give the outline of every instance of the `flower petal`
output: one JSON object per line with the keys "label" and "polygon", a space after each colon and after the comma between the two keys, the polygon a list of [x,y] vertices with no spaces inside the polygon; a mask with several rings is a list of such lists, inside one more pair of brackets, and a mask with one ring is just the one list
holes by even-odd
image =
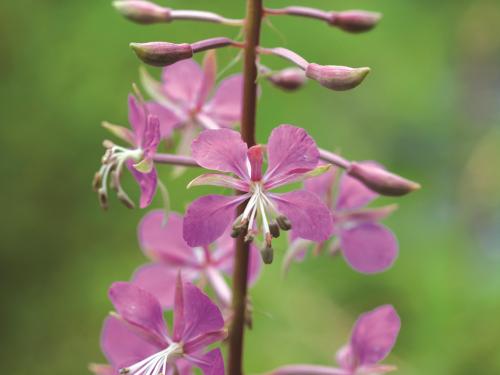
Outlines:
{"label": "flower petal", "polygon": [[142,137],[146,123],[146,115],[144,109],[133,95],[129,94],[128,99],[129,112],[128,116],[129,122],[134,133],[135,137],[136,146],[140,146],[142,141]]}
{"label": "flower petal", "polygon": [[160,303],[163,309],[167,310],[172,308],[174,302],[175,284],[177,272],[174,268],[158,264],[149,264],[139,267],[134,273],[132,279],[132,283],[152,294]]}
{"label": "flower petal", "polygon": [[359,272],[370,274],[373,273],[383,272],[392,266],[398,255],[398,245],[397,240],[393,233],[388,229],[380,224],[367,222],[353,227],[354,228],[341,230],[340,235],[340,246],[346,260],[350,266]]}
{"label": "flower petal", "polygon": [[158,117],[160,124],[160,132],[161,138],[166,139],[170,138],[174,129],[178,126],[181,121],[174,112],[155,102],[151,101],[146,103],[146,107],[149,113],[154,116]]}
{"label": "flower petal", "polygon": [[188,245],[193,247],[210,244],[222,235],[235,217],[235,210],[238,205],[248,198],[248,194],[244,195],[236,196],[210,195],[201,197],[192,202],[188,208],[183,223],[183,236]]}
{"label": "flower petal", "polygon": [[383,305],[369,312],[362,314],[355,323],[351,337],[351,345],[354,356],[359,366],[373,365],[382,360],[390,353],[396,341],[401,325],[400,318],[392,305]]}
{"label": "flower petal", "polygon": [[300,190],[282,194],[268,194],[277,203],[279,211],[285,215],[290,220],[294,232],[296,236],[313,241],[320,242],[325,241],[332,235],[333,227],[331,213],[325,204],[314,194],[303,190]]}
{"label": "flower petal", "polygon": [[112,366],[114,370],[113,374],[117,373],[119,369],[133,364],[157,352],[159,348],[145,340],[128,329],[126,324],[115,317],[111,316],[105,319],[101,335],[101,347],[104,354],[108,361]]}
{"label": "flower petal", "polygon": [[134,168],[134,162],[131,160],[127,160],[126,164],[128,168],[136,180],[140,187],[141,192],[140,203],[140,208],[144,208],[150,205],[153,199],[156,192],[158,180],[156,169],[154,168],[148,173],[142,173],[138,171]]}
{"label": "flower petal", "polygon": [[331,208],[332,198],[334,186],[338,172],[337,168],[334,167],[325,173],[319,176],[307,179],[304,183],[304,189],[315,194],[324,202]]}
{"label": "flower petal", "polygon": [[220,126],[229,127],[241,120],[241,109],[243,93],[243,78],[241,74],[237,74],[227,78],[221,82],[212,100],[203,108],[203,112],[212,119]]}
{"label": "flower petal", "polygon": [[191,148],[193,157],[202,167],[223,172],[232,172],[244,180],[249,180],[249,175],[247,165],[247,146],[243,141],[239,132],[228,129],[219,129],[215,130],[204,130],[193,142]]}
{"label": "flower petal", "polygon": [[203,73],[199,65],[192,59],[186,59],[164,68],[162,73],[163,89],[166,95],[172,100],[187,108],[194,106],[200,91],[201,83],[203,77]]}
{"label": "flower petal", "polygon": [[345,370],[332,367],[314,365],[302,364],[298,364],[296,365],[289,365],[278,368],[269,373],[271,375],[352,375],[352,373]]}
{"label": "flower petal", "polygon": [[157,299],[150,293],[131,283],[125,282],[117,282],[112,284],[109,290],[109,297],[119,315],[128,323],[145,331],[157,339],[159,343],[163,342],[166,346],[167,331],[161,306]]}
{"label": "flower petal", "polygon": [[304,173],[316,167],[319,160],[319,152],[315,142],[304,129],[289,125],[281,125],[273,130],[269,138],[267,147],[268,153],[268,167],[265,178],[270,184],[273,180],[281,178],[285,175],[292,173]]}
{"label": "flower petal", "polygon": [[[232,277],[233,271],[235,251],[235,239],[230,236],[230,231],[227,231],[221,238],[216,241],[216,247],[213,256],[217,265],[217,269],[221,270],[231,277]],[[262,266],[262,258],[258,249],[253,242],[250,245],[250,253],[248,277],[248,282],[251,286],[258,280]]]}
{"label": "flower petal", "polygon": [[160,129],[160,122],[159,118],[153,115],[148,115],[147,120],[146,126],[144,132],[142,141],[141,146],[144,151],[144,159],[152,159],[156,151],[161,138]]}
{"label": "flower petal", "polygon": [[[339,187],[339,191],[337,199],[336,208],[338,210],[351,210],[360,208],[365,206],[378,197],[379,195],[367,187],[362,183],[356,179],[344,173],[340,180]],[[374,162],[367,161],[361,163],[363,164],[374,165],[381,166]]]}
{"label": "flower petal", "polygon": [[203,78],[201,82],[200,87],[197,98],[197,107],[201,108],[205,102],[215,83],[217,70],[217,64],[216,55],[214,50],[209,50],[205,55],[203,62]]}
{"label": "flower petal", "polygon": [[[176,305],[174,311],[174,337],[176,340],[181,339],[187,346],[191,340],[198,338],[200,336],[222,330],[224,326],[224,321],[221,313],[217,306],[202,291],[192,284],[188,282],[183,282],[181,288],[177,288],[176,301]],[[182,290],[182,295],[177,294]]]}
{"label": "flower petal", "polygon": [[209,352],[202,357],[199,365],[198,365],[201,369],[204,375],[223,375],[225,374],[223,357],[220,349],[217,348]]}
{"label": "flower petal", "polygon": [[139,224],[138,229],[138,237],[141,248],[145,254],[153,260],[162,262],[164,264],[171,267],[195,268],[199,265],[195,258],[193,249],[187,245],[182,236],[183,217],[177,213],[171,212],[166,219],[164,210],[154,210],[145,215]]}

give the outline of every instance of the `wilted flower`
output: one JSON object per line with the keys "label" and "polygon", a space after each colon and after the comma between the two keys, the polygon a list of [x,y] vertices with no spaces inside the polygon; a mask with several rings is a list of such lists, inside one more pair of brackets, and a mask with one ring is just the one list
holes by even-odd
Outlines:
{"label": "wilted flower", "polygon": [[[108,294],[117,312],[107,318],[102,331],[101,342],[102,349],[115,374],[141,374],[154,375],[178,373],[182,375],[190,375],[192,366],[199,367],[205,375],[224,375],[223,359],[219,348],[206,352],[206,348],[213,343],[225,338],[224,322],[221,314],[216,305],[212,303],[208,297],[192,284],[183,282],[179,276],[176,286],[173,331],[170,336],[160,303],[152,294],[130,283],[123,282],[113,283]],[[106,368],[93,366],[97,370],[106,370]]]}
{"label": "wilted flower", "polygon": [[128,100],[129,108],[129,120],[132,130],[105,122],[103,126],[122,139],[130,144],[133,148],[128,148],[116,145],[110,141],[105,141],[104,145],[107,149],[102,159],[102,166],[95,176],[93,184],[99,195],[101,205],[106,209],[108,204],[108,184],[116,191],[119,199],[130,208],[135,206],[121,186],[121,176],[123,167],[127,166],[137,181],[141,190],[140,207],[144,208],[150,204],[157,188],[157,173],[153,161],[153,157],[156,152],[161,137],[170,134],[172,130],[169,119],[169,114],[153,103],[139,103],[134,96],[130,95]]}
{"label": "wilted flower", "polygon": [[[398,245],[396,237],[389,229],[378,222],[394,211],[397,206],[393,205],[377,208],[364,208],[371,202],[378,197],[376,193],[366,187],[356,179],[344,173],[340,179],[338,193],[334,200],[333,193],[336,180],[337,171],[333,169],[320,176],[305,180],[305,189],[313,193],[322,199],[331,208],[334,226],[333,234],[337,237],[338,241],[334,241],[331,246],[330,253],[335,253],[339,249],[350,266],[359,272],[368,273],[381,272],[391,267],[398,255]],[[287,255],[287,262],[296,257],[300,259],[310,243],[302,241],[292,241],[291,249]],[[372,165],[371,161],[362,164]]]}
{"label": "wilted flower", "polygon": [[[324,241],[330,236],[332,229],[331,215],[324,203],[312,193],[302,190],[279,194],[271,192],[275,188],[301,180],[316,169],[319,158],[319,153],[315,143],[305,130],[289,125],[281,125],[273,130],[269,138],[267,146],[259,145],[248,148],[241,138],[239,133],[228,129],[208,130],[202,133],[192,144],[192,155],[202,167],[223,172],[233,173],[234,176],[223,174],[204,174],[192,181],[189,186],[202,185],[210,185],[226,187],[238,190],[243,194],[234,196],[210,195],[199,198],[188,207],[184,223],[183,234],[186,241],[191,247],[210,243],[221,236],[234,219],[235,208],[240,204],[247,201],[244,212],[237,218],[233,225],[233,237],[246,233],[246,239],[250,242],[259,231],[263,233],[267,249],[271,247],[272,237],[278,237],[280,229],[287,230],[292,228],[299,237],[317,241]],[[267,155],[267,172],[263,175],[262,170],[265,155]],[[257,222],[260,218],[260,230]]]}
{"label": "wilted flower", "polygon": [[377,308],[360,316],[354,325],[349,343],[337,352],[337,361],[341,368],[305,364],[301,365],[290,365],[279,368],[269,373],[269,375],[371,375],[383,374],[395,370],[396,366],[386,365],[380,365],[379,362],[386,358],[391,351],[396,341],[401,325],[400,319],[394,308],[390,305],[385,305]]}
{"label": "wilted flower", "polygon": [[242,91],[243,82],[240,74],[231,76],[223,80],[213,94],[212,99],[208,100],[215,84],[217,67],[215,53],[211,51],[205,55],[202,69],[193,59],[185,60],[164,68],[161,83],[156,81],[143,69],[142,74],[142,79],[145,89],[157,104],[170,111],[175,118],[174,123],[175,128],[182,133],[180,143],[177,151],[181,154],[188,154],[191,143],[201,129],[215,129],[232,126],[240,121],[241,113]]}
{"label": "wilted flower", "polygon": [[[231,291],[224,278],[224,274],[231,275],[233,266],[235,249],[234,240],[228,233],[215,242],[213,247],[206,245],[192,248],[187,245],[182,236],[182,216],[175,213],[170,213],[165,221],[165,213],[161,210],[156,210],[147,214],[139,224],[138,233],[141,250],[154,262],[140,267],[135,273],[132,282],[155,295],[164,308],[171,308],[174,302],[175,280],[180,269],[185,279],[206,282],[211,286],[224,308],[230,307]],[[257,249],[252,246],[249,273],[249,284],[255,283],[260,271],[261,261]]]}

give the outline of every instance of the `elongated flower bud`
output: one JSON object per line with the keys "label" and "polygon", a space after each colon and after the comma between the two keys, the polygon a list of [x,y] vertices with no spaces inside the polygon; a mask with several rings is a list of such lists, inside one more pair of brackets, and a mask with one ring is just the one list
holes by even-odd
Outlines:
{"label": "elongated flower bud", "polygon": [[336,91],[343,91],[352,89],[358,86],[365,78],[370,71],[370,69],[366,67],[358,68],[353,68],[342,66],[325,66],[311,63],[307,66],[306,73],[307,77],[315,80],[323,86]]}
{"label": "elongated flower bud", "polygon": [[345,31],[353,33],[359,33],[368,31],[374,28],[381,19],[381,15],[380,13],[364,11],[360,10],[348,10],[350,11],[336,12],[331,12],[331,18],[329,23]]}
{"label": "elongated flower bud", "polygon": [[409,180],[391,173],[381,168],[371,165],[369,165],[353,162],[347,171],[347,173],[362,182],[368,187],[377,193],[388,196],[401,196],[421,188],[420,184]]}
{"label": "elongated flower bud", "polygon": [[307,79],[305,75],[304,71],[298,68],[287,68],[285,69],[270,75],[267,79],[275,86],[282,89],[286,91],[293,91],[298,89],[302,87],[305,83]]}
{"label": "elongated flower bud", "polygon": [[171,21],[171,10],[150,2],[142,0],[118,0],[113,2],[113,5],[120,14],[131,21],[142,24],[149,24],[167,22]]}
{"label": "elongated flower bud", "polygon": [[193,55],[193,51],[190,45],[185,43],[181,44],[177,44],[165,42],[150,42],[148,43],[131,43],[130,45],[138,57],[145,63],[153,66],[162,67],[170,65],[182,60],[191,58]]}

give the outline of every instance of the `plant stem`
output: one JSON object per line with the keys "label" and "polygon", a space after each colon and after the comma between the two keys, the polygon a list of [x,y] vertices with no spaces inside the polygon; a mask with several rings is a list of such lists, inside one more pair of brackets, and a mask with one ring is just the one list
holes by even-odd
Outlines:
{"label": "plant stem", "polygon": [[[263,13],[262,0],[247,0],[247,7],[245,23],[244,72],[244,86],[241,131],[242,138],[249,147],[255,145],[256,112],[257,100],[257,87],[256,83],[258,74],[256,61],[257,57],[257,50],[260,38],[260,30]],[[243,350],[244,332],[246,319],[248,266],[249,262],[249,244],[244,242],[244,238],[242,234],[236,241],[233,281],[233,298],[232,302],[233,316],[229,337],[228,375],[243,375]],[[243,213],[244,204],[238,208],[239,214]]]}

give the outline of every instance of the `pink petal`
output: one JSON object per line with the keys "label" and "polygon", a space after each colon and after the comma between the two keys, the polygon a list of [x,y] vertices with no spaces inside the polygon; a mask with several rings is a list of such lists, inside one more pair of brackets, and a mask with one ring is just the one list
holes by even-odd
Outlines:
{"label": "pink petal", "polygon": [[241,119],[241,107],[243,92],[243,79],[242,75],[238,74],[225,79],[220,84],[212,100],[204,107],[203,112],[221,126],[228,127],[240,121]]}
{"label": "pink petal", "polygon": [[163,318],[163,314],[161,306],[157,299],[150,293],[130,283],[124,282],[117,282],[112,284],[109,291],[109,297],[113,304],[118,314],[128,323],[143,330],[151,335],[160,343],[167,343],[167,335],[166,324]]}
{"label": "pink petal", "polygon": [[393,233],[388,229],[380,224],[368,222],[346,230],[341,230],[340,237],[340,244],[344,257],[351,267],[360,272],[370,274],[384,271],[391,267],[398,255],[398,245],[397,240]]}
{"label": "pink petal", "polygon": [[[235,249],[235,239],[230,236],[230,231],[227,231],[220,239],[216,241],[216,247],[213,256],[217,264],[217,268],[232,277],[233,272]],[[258,248],[251,242],[250,249],[250,255],[248,277],[248,281],[250,285],[253,285],[257,280],[260,275],[260,273],[262,266],[262,258]]]}
{"label": "pink petal", "polygon": [[[337,210],[351,210],[360,208],[365,206],[378,197],[380,195],[369,189],[363,184],[356,179],[344,173],[340,179],[339,190],[336,207]],[[373,162],[368,161],[361,164],[374,164],[379,165]]]}
{"label": "pink petal", "polygon": [[357,370],[356,375],[380,375],[397,370],[397,366],[387,365],[367,365],[369,366],[364,366],[357,368]]}
{"label": "pink petal", "polygon": [[333,168],[319,176],[307,179],[304,183],[304,189],[315,194],[324,202],[329,206],[331,206],[334,185],[338,171],[338,168]]}
{"label": "pink petal", "polygon": [[160,124],[160,130],[161,138],[166,139],[170,138],[174,129],[178,126],[181,121],[172,111],[159,104],[151,101],[146,103],[146,107],[149,113],[159,118]]}
{"label": "pink petal", "polygon": [[211,301],[209,297],[202,292],[197,287],[190,283],[184,283],[183,287],[184,299],[184,310],[185,328],[182,337],[183,341],[187,344],[191,340],[201,335],[221,330],[224,328],[224,321],[221,313],[217,306]]}
{"label": "pink petal", "polygon": [[298,237],[318,242],[326,241],[331,236],[333,229],[332,218],[329,210],[325,204],[314,194],[303,190],[299,190],[288,193],[280,194],[268,194],[277,203],[279,211],[285,215],[290,220],[293,230]]}
{"label": "pink petal", "polygon": [[129,122],[134,132],[136,139],[135,138],[136,146],[140,145],[142,141],[142,137],[146,123],[146,115],[143,107],[139,104],[137,100],[133,95],[129,95],[128,99],[129,113],[128,118],[129,116]]}
{"label": "pink petal", "polygon": [[351,345],[354,356],[360,366],[372,365],[384,359],[391,351],[396,341],[400,328],[401,323],[398,315],[394,308],[390,305],[385,305],[377,308],[360,316],[354,326],[351,338]]}
{"label": "pink petal", "polygon": [[105,320],[101,336],[101,348],[108,361],[117,372],[121,368],[134,364],[162,349],[151,344],[128,329],[125,323],[114,317],[109,317]]}
{"label": "pink petal", "polygon": [[175,284],[177,273],[175,268],[166,266],[159,264],[148,264],[140,267],[136,270],[132,278],[132,283],[152,294],[160,303],[163,309],[167,310],[171,308],[174,302]]}
{"label": "pink petal", "polygon": [[160,131],[160,122],[157,116],[149,115],[148,114],[146,126],[143,134],[143,138],[141,144],[142,149],[144,150],[144,154],[143,158],[153,158],[156,151],[161,138]]}
{"label": "pink petal", "polygon": [[183,60],[164,68],[162,73],[163,89],[168,98],[182,105],[183,107],[188,108],[194,107],[201,88],[201,82],[203,78],[203,73],[199,65],[192,58],[187,60]]}
{"label": "pink petal", "polygon": [[207,98],[215,83],[216,78],[217,66],[216,55],[214,50],[209,50],[205,55],[203,63],[203,78],[200,85],[200,88],[197,99],[197,107],[201,108],[205,102]]}
{"label": "pink petal", "polygon": [[269,375],[352,375],[352,373],[345,370],[332,367],[322,366],[303,364],[298,364],[296,365],[289,365],[278,368],[269,373]]}
{"label": "pink petal", "polygon": [[271,181],[292,173],[302,172],[306,172],[316,167],[319,160],[319,152],[315,142],[304,129],[289,125],[281,125],[272,131],[267,144],[268,154],[268,167],[265,178],[270,183]]}
{"label": "pink petal", "polygon": [[194,268],[198,266],[193,249],[187,245],[182,236],[183,217],[177,213],[171,212],[166,220],[164,210],[154,210],[145,215],[139,224],[138,229],[138,237],[141,248],[145,254],[153,260],[161,262],[172,267],[189,267]]}
{"label": "pink petal", "polygon": [[247,146],[243,141],[239,132],[228,129],[219,129],[217,130],[204,130],[193,142],[191,148],[193,157],[202,167],[223,172],[232,172],[244,180],[248,180],[249,176],[246,164],[247,160]]}
{"label": "pink petal", "polygon": [[200,358],[203,364],[199,364],[199,368],[200,367],[204,375],[223,375],[225,374],[223,357],[220,349],[214,349],[206,354]]}
{"label": "pink petal", "polygon": [[189,246],[193,247],[210,244],[222,235],[226,229],[235,219],[235,210],[237,206],[248,198],[248,195],[233,196],[213,195],[208,195],[199,198],[192,202],[188,208],[183,223],[183,237]]}
{"label": "pink petal", "polygon": [[140,208],[144,208],[150,205],[153,199],[156,192],[158,179],[156,169],[154,168],[148,173],[142,173],[138,171],[134,168],[134,162],[131,160],[127,160],[126,164],[128,168],[136,180],[139,185],[141,191],[140,204]]}

